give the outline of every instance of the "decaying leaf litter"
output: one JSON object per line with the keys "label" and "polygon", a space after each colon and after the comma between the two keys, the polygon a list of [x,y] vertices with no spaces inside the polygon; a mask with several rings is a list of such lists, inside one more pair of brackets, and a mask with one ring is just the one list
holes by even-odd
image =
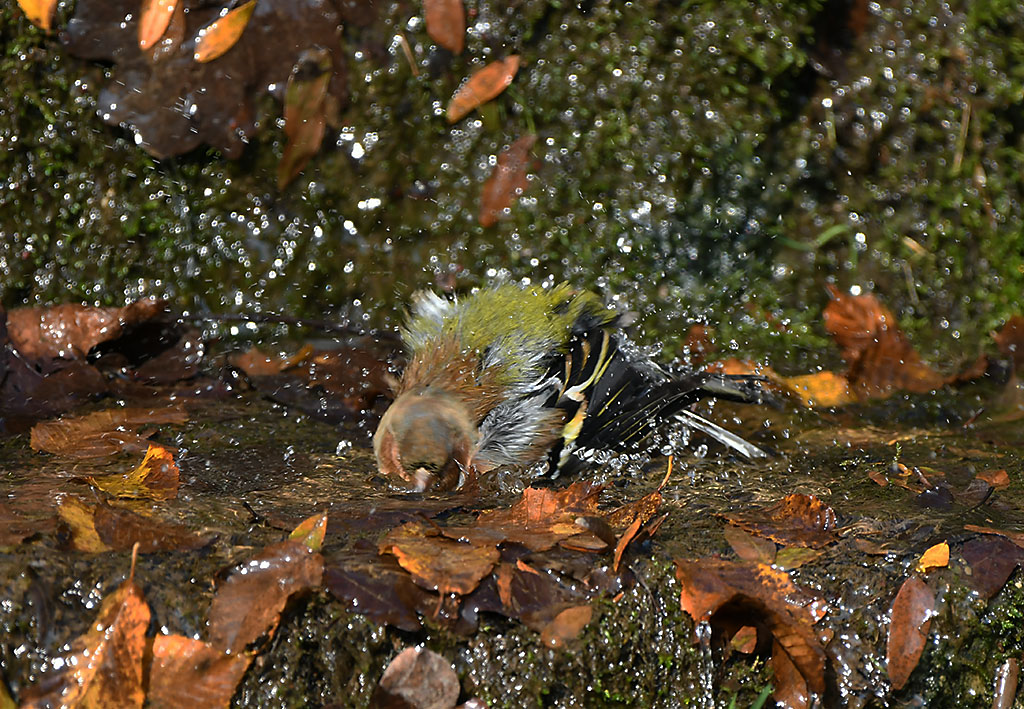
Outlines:
{"label": "decaying leaf litter", "polygon": [[[29,662],[5,664],[5,681],[26,702],[71,682],[83,696],[111,691],[124,702],[182,692],[179,679],[205,665],[220,667],[195,693],[218,705],[252,689],[246,667],[273,651],[280,621],[320,603],[406,634],[470,642],[494,622],[522,627],[542,649],[573,655],[630,594],[646,593],[652,563],[673,562],[676,573],[661,576],[660,594],[682,596],[678,609],[713,631],[700,642],[728,662],[765,657],[776,701],[799,707],[838,691],[884,694],[912,683],[935,619],[961,595],[975,594],[975,614],[1002,591],[1024,557],[1016,493],[1020,462],[1005,452],[1016,443],[1016,323],[994,335],[985,370],[1009,377],[993,391],[992,376],[940,376],[907,352],[910,346],[879,301],[863,296],[843,304],[849,324],[830,326],[851,369],[828,376],[844,378],[857,401],[903,396],[899,383],[940,382],[945,391],[918,397],[966,400],[957,423],[906,430],[877,421],[857,427],[871,412],[857,407],[807,409],[814,399],[787,388],[787,378],[769,375],[789,401],[788,412],[734,407],[728,413],[778,456],[754,472],[714,454],[700,459],[682,450],[674,472],[657,464],[597,467],[588,478],[535,488],[528,478],[485,479],[455,493],[433,497],[391,495],[363,447],[402,361],[392,339],[371,336],[275,354],[252,350],[216,352],[205,346],[179,381],[154,382],[134,376],[151,359],[180,360],[195,339],[166,307],[154,302],[114,311],[62,306],[46,311],[11,311],[5,348],[5,386],[25,387],[88,366],[92,402],[53,420],[53,401],[15,405],[7,448],[22,468],[5,482],[4,543],[18,555],[61,549],[76,568],[102,554],[113,563],[139,553],[131,602],[159,615],[172,634],[113,633],[111,643],[149,643],[147,672],[129,644],[108,655],[120,680],[107,686],[88,676],[40,674],[57,645],[38,644]],[[879,580],[871,598],[883,643],[835,644],[851,601],[825,580],[853,558]],[[254,410],[289,412],[289,447],[245,439]],[[172,611],[173,582],[163,570],[168,564],[207,569],[187,582],[197,608],[183,615]],[[336,399],[345,405],[282,408],[282,390]],[[123,570],[90,581],[114,607]],[[39,639],[73,638],[83,620],[64,625],[51,618]],[[344,438],[365,442],[339,452],[322,411],[333,410]],[[462,696],[504,702],[493,685],[464,683]],[[887,360],[888,338],[900,343],[906,373]],[[1000,408],[977,414],[975,387]],[[787,439],[777,430],[783,420],[804,430]],[[708,367],[737,367],[713,362],[714,343],[706,342]],[[717,497],[725,503],[715,515],[706,514]],[[36,380],[18,376],[29,361]],[[471,660],[447,658],[465,672]],[[862,361],[886,361],[883,373]]]}

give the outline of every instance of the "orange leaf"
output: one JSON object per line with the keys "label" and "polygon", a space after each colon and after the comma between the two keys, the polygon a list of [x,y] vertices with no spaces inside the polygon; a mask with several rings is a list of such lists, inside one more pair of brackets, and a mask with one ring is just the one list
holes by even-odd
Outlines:
{"label": "orange leaf", "polygon": [[389,533],[380,545],[380,552],[393,554],[401,565],[421,587],[444,594],[466,595],[474,590],[482,579],[490,573],[500,556],[496,545],[486,543],[478,545],[459,542],[437,535],[436,530],[421,523],[406,523]]}
{"label": "orange leaf", "polygon": [[87,480],[94,486],[119,498],[146,498],[156,500],[168,500],[177,496],[180,472],[170,451],[163,447],[155,444],[151,444],[142,462],[132,471],[123,475],[88,476]]}
{"label": "orange leaf", "polygon": [[238,685],[252,659],[251,655],[244,653],[233,655],[226,654],[221,650],[201,641],[179,635],[157,635],[153,640],[147,699],[151,706],[174,707],[228,707]]}
{"label": "orange leaf", "polygon": [[786,390],[797,398],[803,406],[810,408],[818,407],[825,408],[842,406],[857,401],[857,397],[850,391],[849,384],[846,376],[833,372],[823,371],[806,375],[791,377],[779,377],[778,381]]}
{"label": "orange leaf", "polygon": [[837,521],[835,513],[830,507],[814,496],[796,493],[788,495],[773,505],[753,511],[721,515],[731,523],[745,530],[784,545],[795,545],[816,548],[821,548],[835,541]]}
{"label": "orange leaf", "polygon": [[948,543],[943,542],[933,546],[926,550],[920,559],[916,567],[916,572],[923,573],[935,568],[943,568],[949,565],[950,551]]}
{"label": "orange leaf", "polygon": [[562,611],[544,627],[541,633],[541,641],[543,645],[553,648],[561,647],[568,641],[576,637],[591,620],[593,616],[593,608],[589,605],[582,605],[568,608]]}
{"label": "orange leaf", "polygon": [[140,49],[146,50],[159,41],[166,31],[169,25],[180,0],[143,0],[140,17],[138,39]]}
{"label": "orange leaf", "polygon": [[1008,487],[1010,483],[1008,472],[1004,469],[987,470],[977,474],[977,478],[987,483],[993,487],[998,489]]}
{"label": "orange leaf", "polygon": [[146,450],[149,445],[146,440],[130,430],[149,424],[181,424],[188,420],[187,412],[179,405],[171,407],[150,408],[132,407],[105,410],[78,417],[61,419],[37,424],[31,429],[30,444],[33,450],[76,458],[99,458],[112,456],[123,451]]}
{"label": "orange leaf", "polygon": [[326,49],[306,51],[289,76],[286,90],[284,111],[285,125],[284,129],[288,140],[278,167],[277,177],[278,187],[282,189],[301,172],[311,157],[319,151],[326,127],[325,101],[329,83],[333,74],[331,55]]}
{"label": "orange leaf", "polygon": [[447,111],[447,120],[451,123],[458,121],[481,105],[500,95],[511,82],[519,67],[519,55],[513,55],[504,59],[492,62],[476,72],[457,90],[450,102]]}
{"label": "orange leaf", "polygon": [[456,54],[460,54],[464,47],[465,25],[465,14],[462,0],[424,0],[424,14],[427,32],[430,37],[442,47]]}
{"label": "orange leaf", "polygon": [[18,0],[19,5],[31,23],[45,31],[49,32],[52,26],[52,18],[57,4],[57,0]]}
{"label": "orange leaf", "polygon": [[526,174],[529,158],[529,152],[537,138],[533,135],[527,135],[518,139],[499,155],[494,170],[484,185],[482,191],[479,218],[479,223],[485,227],[492,226],[504,210],[512,204],[513,200],[523,193],[528,185]]}
{"label": "orange leaf", "polygon": [[915,576],[907,579],[899,590],[892,607],[890,628],[887,646],[887,661],[888,673],[894,689],[899,690],[905,685],[918,662],[925,646],[932,617],[935,613],[935,595],[924,582]]}
{"label": "orange leaf", "polygon": [[193,59],[197,62],[202,63],[211,61],[221,56],[231,49],[240,38],[255,8],[256,0],[249,1],[231,10],[198,32]]}
{"label": "orange leaf", "polygon": [[299,524],[289,536],[290,539],[303,542],[312,551],[320,551],[324,540],[327,528],[327,513],[325,512],[320,514],[311,516]]}

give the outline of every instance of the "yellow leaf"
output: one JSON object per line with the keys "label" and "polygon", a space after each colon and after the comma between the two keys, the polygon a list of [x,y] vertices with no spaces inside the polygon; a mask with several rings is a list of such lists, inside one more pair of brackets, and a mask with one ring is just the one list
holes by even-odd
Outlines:
{"label": "yellow leaf", "polygon": [[57,4],[57,0],[18,0],[19,5],[29,21],[36,26],[48,32],[51,28],[54,11]]}
{"label": "yellow leaf", "polygon": [[290,539],[300,541],[306,544],[311,551],[317,552],[321,549],[325,536],[327,528],[327,513],[325,512],[320,514],[311,516],[299,524],[289,536]]}
{"label": "yellow leaf", "polygon": [[921,557],[916,567],[917,572],[924,573],[936,568],[942,568],[948,566],[950,554],[949,546],[945,541],[928,548]]}
{"label": "yellow leaf", "polygon": [[778,381],[806,407],[826,408],[840,406],[855,402],[856,398],[850,390],[848,381],[845,376],[832,372],[824,371],[806,375],[791,377],[779,377]]}
{"label": "yellow leaf", "polygon": [[202,63],[211,61],[223,55],[235,45],[241,36],[255,8],[256,0],[250,0],[244,4],[230,11],[201,30],[197,36],[196,46],[194,56],[195,61]]}
{"label": "yellow leaf", "polygon": [[166,500],[175,498],[178,491],[180,474],[170,451],[158,445],[151,444],[142,462],[132,471],[124,475],[89,476],[88,481],[95,487],[121,498],[146,498],[156,500]]}

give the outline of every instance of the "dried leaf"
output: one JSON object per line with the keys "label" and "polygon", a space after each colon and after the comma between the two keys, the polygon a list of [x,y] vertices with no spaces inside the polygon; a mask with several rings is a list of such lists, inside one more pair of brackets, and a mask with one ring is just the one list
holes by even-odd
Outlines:
{"label": "dried leaf", "polygon": [[332,58],[328,50],[322,48],[308,51],[302,55],[289,76],[285,94],[284,116],[287,141],[277,172],[278,189],[282,189],[302,171],[310,158],[318,152],[324,135],[327,121],[325,101],[333,72]]}
{"label": "dried leaf", "polygon": [[317,552],[321,550],[327,529],[328,516],[326,512],[311,516],[298,525],[292,532],[289,537],[290,539],[302,542],[312,551]]}
{"label": "dried leaf", "polygon": [[412,707],[426,709],[454,709],[460,692],[459,680],[450,662],[431,650],[419,647],[411,647],[405,649],[388,664],[371,699],[371,707]]}
{"label": "dried leaf", "polygon": [[528,185],[526,174],[531,150],[536,141],[536,135],[526,135],[518,139],[499,155],[491,175],[483,186],[480,203],[479,222],[483,227],[489,227],[496,223],[502,212],[507,208],[524,192]]}
{"label": "dried leaf", "polygon": [[237,687],[252,660],[252,656],[244,653],[232,655],[201,641],[189,637],[174,635],[158,635],[153,639],[152,652],[152,663],[149,670],[149,689],[146,697],[150,705],[156,707],[229,707]]}
{"label": "dried leaf", "polygon": [[227,53],[239,40],[253,13],[256,4],[256,0],[249,1],[229,11],[218,19],[208,25],[198,33],[193,57],[195,62],[202,63],[209,62]]}
{"label": "dried leaf", "polygon": [[730,641],[730,646],[739,653],[748,654],[755,652],[757,641],[757,631],[755,627],[751,626],[742,626],[733,636]]}
{"label": "dried leaf", "polygon": [[143,659],[146,642],[145,634],[150,618],[150,610],[139,587],[130,576],[118,589],[103,599],[96,619],[87,632],[72,642],[70,656],[64,658],[64,670],[51,676],[44,676],[37,685],[22,692],[22,708],[33,709],[56,706],[95,707],[141,707],[145,697],[143,686]]}
{"label": "dried leaf", "polygon": [[391,553],[396,557],[400,565],[409,572],[416,583],[427,590],[436,591],[443,595],[448,594],[466,595],[474,590],[482,578],[488,575],[499,559],[499,552],[494,544],[467,544],[440,536],[435,529],[421,523],[408,523],[390,532],[380,544],[380,553]]}
{"label": "dried leaf", "polygon": [[322,580],[323,560],[319,553],[314,552],[302,541],[288,540],[269,546],[236,567],[233,572],[217,590],[209,611],[209,641],[211,645],[231,654],[241,653],[252,643],[266,635],[272,635],[280,619],[280,615],[290,597],[294,594],[319,586]]}
{"label": "dried leaf", "polygon": [[429,36],[439,45],[455,54],[459,54],[463,51],[465,35],[465,13],[462,0],[424,0],[423,4],[426,29]]}
{"label": "dried leaf", "polygon": [[143,0],[139,18],[138,39],[140,49],[147,50],[161,39],[166,31],[176,10],[180,0]]}
{"label": "dried leaf", "polygon": [[57,0],[18,0],[18,4],[30,22],[34,25],[47,32],[51,31],[54,12],[57,5]]}
{"label": "dried leaf", "polygon": [[519,57],[515,54],[504,59],[492,62],[476,72],[457,90],[450,102],[447,111],[447,120],[451,123],[456,122],[483,104],[500,95],[512,81],[519,68]]}
{"label": "dried leaf", "polygon": [[562,611],[545,626],[541,633],[541,643],[547,647],[556,648],[564,647],[565,643],[577,637],[586,625],[590,623],[593,616],[593,607],[589,604],[567,608]]}
{"label": "dried leaf", "polygon": [[950,555],[949,545],[945,541],[928,548],[921,557],[916,566],[917,573],[925,573],[936,568],[944,568],[948,566]]}
{"label": "dried leaf", "polygon": [[58,508],[58,515],[62,523],[62,531],[72,549],[84,552],[97,552],[127,550],[138,544],[140,554],[164,551],[202,548],[212,540],[207,536],[200,536],[183,526],[164,522],[126,510],[112,507],[104,503],[91,504],[70,496],[63,499]]}
{"label": "dried leaf", "polygon": [[613,573],[617,573],[623,556],[628,545],[632,541],[639,531],[643,523],[642,518],[638,516],[633,522],[625,531],[617,542],[614,552],[613,565]]}
{"label": "dried leaf", "polygon": [[834,511],[815,496],[801,494],[790,494],[770,507],[750,512],[723,515],[731,524],[758,535],[784,545],[795,545],[816,548],[821,548],[835,541],[837,521]]}
{"label": "dried leaf", "polygon": [[897,690],[903,688],[917,665],[925,646],[931,621],[935,613],[935,597],[930,588],[921,580],[915,576],[907,579],[902,586],[893,603],[886,655],[888,672],[893,688]]}
{"label": "dried leaf", "polygon": [[880,471],[873,470],[868,472],[868,477],[879,486],[884,487],[888,486],[888,479],[884,473]]}
{"label": "dried leaf", "polygon": [[977,474],[976,478],[985,482],[992,486],[993,488],[1000,489],[1008,487],[1010,483],[1009,475],[1005,469],[987,470]]}
{"label": "dried leaf", "polygon": [[129,473],[122,475],[90,476],[87,479],[93,486],[119,498],[142,498],[156,500],[166,500],[175,498],[178,492],[180,473],[171,452],[162,446],[150,444],[148,451],[139,466]]}
{"label": "dried leaf", "polygon": [[179,404],[171,407],[149,408],[140,407],[111,409],[81,416],[36,424],[31,430],[30,443],[32,449],[74,458],[99,458],[112,456],[124,451],[143,451],[149,448],[149,441],[131,431],[144,425],[157,424],[181,424],[187,421],[187,413]]}

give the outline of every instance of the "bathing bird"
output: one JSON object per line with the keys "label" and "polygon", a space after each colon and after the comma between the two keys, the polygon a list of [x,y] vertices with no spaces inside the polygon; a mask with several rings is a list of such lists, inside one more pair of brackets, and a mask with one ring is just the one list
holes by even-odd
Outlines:
{"label": "bathing bird", "polygon": [[416,294],[401,334],[408,352],[407,364],[394,392],[395,398],[378,425],[373,443],[379,469],[397,487],[415,491],[457,489],[468,477],[503,466],[542,466],[549,476],[579,472],[595,450],[633,451],[660,427],[673,420],[704,433],[749,458],[765,457],[762,449],[691,411],[692,404],[705,397],[761,404],[767,397],[757,376],[716,374],[702,371],[670,373],[642,353],[622,332],[623,319],[589,291],[577,290],[565,283],[548,288],[502,283],[481,289],[463,299],[447,298],[425,290]]}

